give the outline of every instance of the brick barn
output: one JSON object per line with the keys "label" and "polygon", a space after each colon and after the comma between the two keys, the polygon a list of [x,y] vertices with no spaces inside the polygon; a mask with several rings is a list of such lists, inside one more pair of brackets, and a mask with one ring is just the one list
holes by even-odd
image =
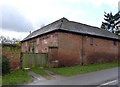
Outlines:
{"label": "brick barn", "polygon": [[48,57],[47,62],[50,66],[53,62],[57,62],[59,66],[67,66],[79,64],[88,64],[100,62],[106,62],[117,61],[118,59],[118,48],[120,48],[119,45],[120,44],[118,36],[112,33],[102,29],[88,25],[71,21],[65,18],[63,18],[54,22],[43,27],[42,28],[35,31],[30,34],[25,38],[21,41],[22,48],[21,46],[22,52],[42,53],[48,53]]}

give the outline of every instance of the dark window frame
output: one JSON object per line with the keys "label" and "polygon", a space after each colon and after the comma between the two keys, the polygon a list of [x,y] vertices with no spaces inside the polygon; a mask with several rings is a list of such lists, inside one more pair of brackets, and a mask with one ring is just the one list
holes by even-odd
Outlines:
{"label": "dark window frame", "polygon": [[93,37],[90,37],[90,45],[93,45]]}
{"label": "dark window frame", "polygon": [[113,46],[116,46],[116,41],[113,41]]}

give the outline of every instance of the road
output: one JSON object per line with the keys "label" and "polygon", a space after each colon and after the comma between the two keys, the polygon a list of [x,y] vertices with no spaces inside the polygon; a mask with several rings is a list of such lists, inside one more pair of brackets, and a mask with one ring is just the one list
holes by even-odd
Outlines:
{"label": "road", "polygon": [[116,68],[107,69],[99,71],[87,73],[85,74],[78,75],[67,77],[59,78],[51,80],[40,81],[38,80],[34,82],[27,84],[28,85],[101,85],[99,86],[106,85],[117,85],[118,83],[118,67],[114,67]]}

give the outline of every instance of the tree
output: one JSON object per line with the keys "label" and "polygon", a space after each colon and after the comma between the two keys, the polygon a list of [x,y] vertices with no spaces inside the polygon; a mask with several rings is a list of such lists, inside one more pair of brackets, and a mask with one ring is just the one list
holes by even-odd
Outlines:
{"label": "tree", "polygon": [[102,28],[109,31],[113,33],[117,33],[116,32],[118,28],[118,24],[120,23],[120,21],[118,21],[120,17],[119,11],[117,14],[113,15],[112,12],[108,13],[104,12],[105,19],[104,17],[105,22],[102,22],[101,28]]}
{"label": "tree", "polygon": [[15,44],[19,44],[20,46],[21,42],[20,41],[16,41]]}
{"label": "tree", "polygon": [[6,37],[2,36],[0,36],[0,43],[6,43],[8,41]]}
{"label": "tree", "polygon": [[[3,43],[15,44],[17,41],[21,41],[15,38],[10,39],[8,36],[7,38],[3,36],[0,36],[0,43],[5,44]],[[20,43],[21,42],[19,42],[19,43]]]}
{"label": "tree", "polygon": [[118,35],[120,32],[119,28],[120,30],[120,10],[118,13],[114,15],[116,21],[115,25],[116,31],[115,33]]}
{"label": "tree", "polygon": [[12,38],[11,43],[14,44],[15,44],[16,41],[19,41],[15,38]]}

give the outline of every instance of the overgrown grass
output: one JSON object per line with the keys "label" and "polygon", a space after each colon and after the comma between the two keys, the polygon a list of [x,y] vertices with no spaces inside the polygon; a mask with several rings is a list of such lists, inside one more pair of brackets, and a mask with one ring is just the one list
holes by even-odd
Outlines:
{"label": "overgrown grass", "polygon": [[41,75],[45,77],[49,76],[49,74],[38,67],[34,67],[36,68],[31,68],[30,70],[37,74]]}
{"label": "overgrown grass", "polygon": [[46,67],[44,68],[54,72],[55,73],[67,76],[70,76],[79,74],[83,74],[84,73],[96,71],[106,69],[116,67],[118,66],[118,62],[113,62],[109,63],[104,63],[90,64],[81,66],[81,65],[72,66],[68,67],[56,68],[48,68]]}
{"label": "overgrown grass", "polygon": [[0,87],[2,86],[2,76],[0,76]]}
{"label": "overgrown grass", "polygon": [[26,73],[28,72],[22,69],[21,70],[17,70],[12,72],[9,74],[2,76],[2,85],[13,85],[22,84],[28,81],[29,79],[30,81],[30,76]]}

